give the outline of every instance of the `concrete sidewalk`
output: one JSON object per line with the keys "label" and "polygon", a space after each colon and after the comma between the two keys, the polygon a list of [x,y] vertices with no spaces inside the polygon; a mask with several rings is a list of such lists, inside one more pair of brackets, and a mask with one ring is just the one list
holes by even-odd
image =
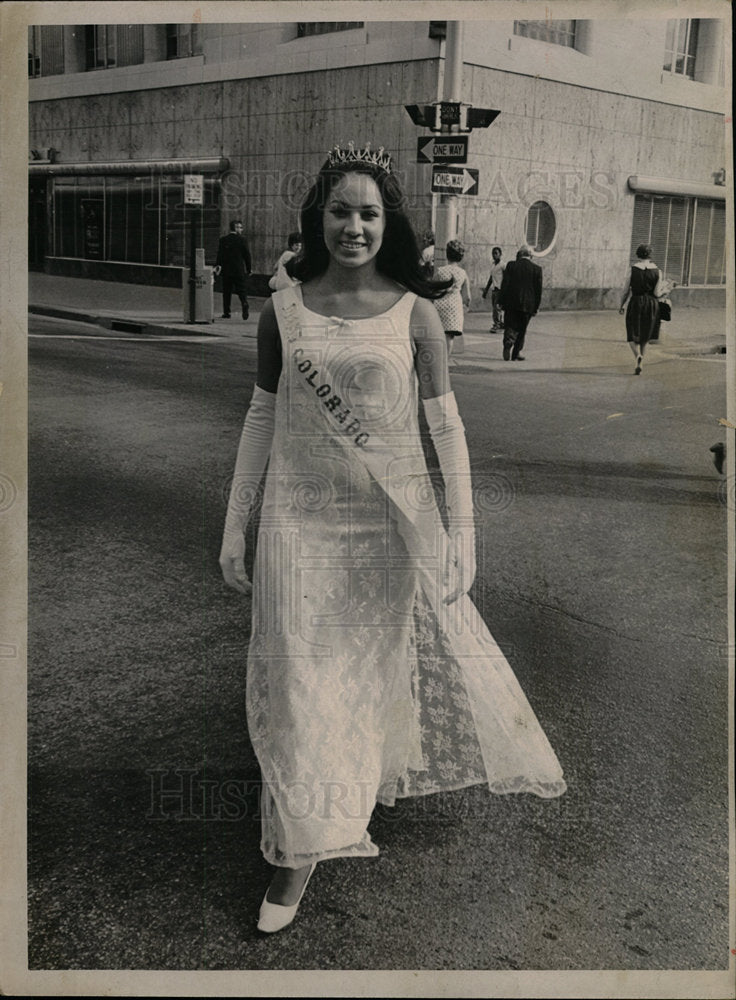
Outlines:
{"label": "concrete sidewalk", "polygon": [[[250,318],[243,322],[236,308],[231,319],[221,319],[221,294],[215,293],[215,322],[188,324],[183,317],[183,294],[181,289],[74,278],[29,272],[29,312],[90,323],[121,333],[146,335],[207,336],[232,340],[255,338],[258,318],[265,299],[250,297]],[[633,360],[625,342],[624,318],[615,310],[602,311],[552,311],[540,313],[530,324],[524,353],[530,367],[560,369],[620,366]],[[650,363],[674,355],[706,355],[726,352],[726,309],[677,308],[676,293],[673,297],[673,320],[661,326],[660,341],[650,344],[647,354]],[[475,310],[466,314],[462,353],[453,353],[453,360],[460,365],[502,366],[501,335],[489,332],[491,317],[484,301],[479,299]]]}

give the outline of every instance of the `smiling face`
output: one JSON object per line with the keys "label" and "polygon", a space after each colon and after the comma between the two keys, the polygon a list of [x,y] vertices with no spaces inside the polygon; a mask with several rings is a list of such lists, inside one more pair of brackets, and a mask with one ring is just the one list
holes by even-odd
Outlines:
{"label": "smiling face", "polygon": [[323,234],[325,244],[333,262],[348,268],[358,268],[374,261],[381,246],[385,228],[385,214],[381,195],[375,181],[368,175],[357,173],[344,174],[329,194],[323,213]]}

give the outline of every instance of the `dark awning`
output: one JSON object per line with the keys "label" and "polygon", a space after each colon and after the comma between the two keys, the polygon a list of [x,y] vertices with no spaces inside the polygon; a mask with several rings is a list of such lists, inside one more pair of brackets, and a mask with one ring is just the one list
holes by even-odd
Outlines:
{"label": "dark awning", "polygon": [[29,176],[120,175],[130,175],[150,173],[180,174],[220,173],[229,169],[229,160],[225,157],[212,157],[208,158],[155,160],[92,162],[76,163],[29,163]]}
{"label": "dark awning", "polygon": [[686,196],[706,198],[718,200],[725,200],[726,192],[725,186],[706,184],[648,176],[634,175],[628,177],[628,185],[631,190],[637,193],[646,193],[676,196]]}

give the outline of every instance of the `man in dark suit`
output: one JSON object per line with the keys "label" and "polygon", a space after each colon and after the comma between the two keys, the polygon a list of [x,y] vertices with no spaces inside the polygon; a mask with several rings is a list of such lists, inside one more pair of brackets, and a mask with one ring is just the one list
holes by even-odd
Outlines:
{"label": "man in dark suit", "polygon": [[507,263],[503,276],[499,298],[499,305],[504,309],[503,359],[508,360],[525,360],[521,354],[529,321],[538,311],[542,293],[542,268],[531,260],[532,253],[530,247],[524,245],[517,251],[516,260]]}
{"label": "man in dark suit", "polygon": [[229,318],[231,298],[233,291],[238,295],[242,308],[242,317],[245,321],[250,313],[246,293],[246,277],[251,271],[251,257],[247,242],[242,234],[244,229],[241,221],[230,221],[230,232],[219,240],[218,250],[214,270],[215,275],[222,274],[223,318]]}

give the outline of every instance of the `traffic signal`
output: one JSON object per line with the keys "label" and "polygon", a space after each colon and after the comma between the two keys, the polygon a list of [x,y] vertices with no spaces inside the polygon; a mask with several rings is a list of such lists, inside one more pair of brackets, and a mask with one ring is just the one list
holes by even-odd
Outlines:
{"label": "traffic signal", "polygon": [[429,105],[406,105],[405,107],[414,124],[427,128],[431,131],[447,134],[469,133],[473,128],[488,127],[500,113],[500,110],[491,109],[475,108],[463,102],[447,101],[439,101]]}
{"label": "traffic signal", "polygon": [[466,119],[468,129],[484,127],[488,127],[500,113],[500,110],[492,109],[468,107]]}
{"label": "traffic signal", "polygon": [[414,105],[406,105],[405,108],[414,124],[434,130],[436,123],[436,105]]}

